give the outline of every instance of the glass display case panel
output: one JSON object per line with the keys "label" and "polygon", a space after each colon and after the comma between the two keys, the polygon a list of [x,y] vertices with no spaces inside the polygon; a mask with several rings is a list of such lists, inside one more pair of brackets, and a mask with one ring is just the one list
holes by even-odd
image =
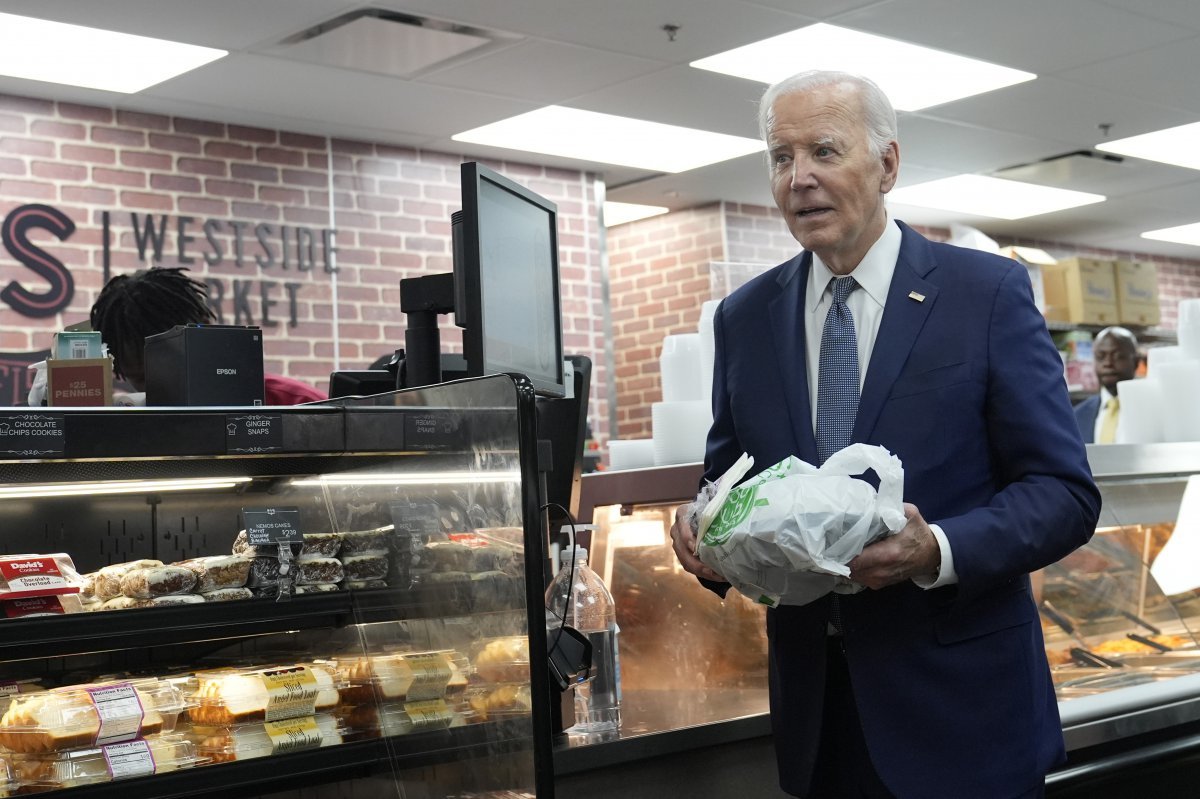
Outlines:
{"label": "glass display case panel", "polygon": [[1151,566],[1173,534],[1188,476],[1147,474],[1140,476],[1098,478],[1103,504],[1096,532],[1090,542],[1035,577],[1035,596],[1039,604],[1049,661],[1060,700],[1103,693],[1116,689],[1155,682],[1200,672],[1200,653],[1195,636],[1199,609],[1194,591],[1168,596],[1152,575]]}
{"label": "glass display case panel", "polygon": [[590,564],[601,575],[616,601],[622,681],[622,736],[669,730],[765,713],[768,709],[765,609],[731,589],[723,601],[680,567],[671,546],[669,530],[678,503],[651,503],[628,506],[613,505],[594,508]]}

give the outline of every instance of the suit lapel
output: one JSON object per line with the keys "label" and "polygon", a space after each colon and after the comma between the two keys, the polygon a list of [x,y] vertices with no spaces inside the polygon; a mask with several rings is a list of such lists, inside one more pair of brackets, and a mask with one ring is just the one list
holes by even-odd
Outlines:
{"label": "suit lapel", "polygon": [[805,251],[782,270],[778,279],[781,291],[768,305],[781,384],[783,388],[798,456],[811,464],[816,462],[816,446],[811,420],[812,415],[807,377],[805,328],[803,317],[808,276],[811,265],[811,254]]}
{"label": "suit lapel", "polygon": [[[873,432],[885,400],[904,365],[920,331],[937,299],[938,288],[923,278],[936,266],[928,241],[904,224],[899,222],[903,236],[900,250],[859,402],[852,441],[865,443]],[[909,294],[913,292],[924,297],[920,301]]]}

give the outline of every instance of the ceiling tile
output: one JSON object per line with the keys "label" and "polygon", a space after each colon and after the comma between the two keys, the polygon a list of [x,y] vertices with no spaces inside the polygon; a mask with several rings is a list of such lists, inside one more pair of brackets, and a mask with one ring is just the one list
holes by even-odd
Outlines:
{"label": "ceiling tile", "polygon": [[1192,0],[1099,0],[1103,4],[1122,9],[1157,20],[1188,27],[1200,33],[1200,4]]}
{"label": "ceiling tile", "polygon": [[[447,21],[466,23],[486,28],[524,33],[530,36],[604,49],[671,63],[683,63],[809,24],[816,20],[799,14],[751,3],[726,0],[614,0],[506,0],[502,2],[480,2],[476,0],[404,0],[400,2],[378,2],[373,5]],[[679,26],[673,42],[662,28],[665,23]]]}
{"label": "ceiling tile", "polygon": [[154,96],[246,110],[257,109],[264,113],[299,119],[342,120],[357,126],[401,133],[440,137],[534,109],[533,104],[454,89],[440,89],[412,82],[256,55],[232,55],[227,58],[154,87],[148,93]]}
{"label": "ceiling tile", "polygon": [[1036,80],[1013,86],[1002,91],[979,95],[923,111],[923,116],[950,120],[1017,133],[1036,131],[1037,135],[1059,140],[1072,145],[1071,149],[1088,149],[1104,139],[1100,126],[1101,122],[1110,125],[1107,138],[1118,138],[1149,129],[1169,127],[1194,121],[1193,117],[1175,108],[1146,101],[1141,93],[1127,93],[1074,83],[1055,77],[1043,77]]}
{"label": "ceiling tile", "polygon": [[957,173],[974,173],[985,174],[1004,167],[1038,160],[1063,152],[1065,143],[1047,138],[1037,138],[954,122],[925,117],[921,114],[901,114],[899,121],[899,137],[902,174],[907,163]]}
{"label": "ceiling tile", "polygon": [[478,91],[540,103],[573,105],[572,100],[582,94],[663,69],[665,63],[591,48],[533,39],[470,61],[420,76],[420,82]]}
{"label": "ceiling tile", "polygon": [[362,4],[351,0],[207,0],[85,0],[3,0],[2,9],[6,12],[232,50],[243,49],[258,43],[277,40],[329,19]]}
{"label": "ceiling tile", "polygon": [[[1143,100],[1190,112],[1194,118],[1184,121],[1195,121],[1200,115],[1200,81],[1196,81],[1196,65],[1200,60],[1200,35],[1122,57],[1109,58],[1080,68],[1062,72],[1060,77],[1078,83],[1136,96]],[[1119,135],[1127,136],[1158,129],[1148,122],[1134,130],[1127,130]]]}
{"label": "ceiling tile", "polygon": [[838,19],[839,25],[966,55],[1007,66],[1043,74],[1090,63],[1104,56],[1120,55],[1158,46],[1191,35],[1187,30],[1120,9],[1085,0],[1007,0],[1003,2],[963,2],[959,0],[907,0],[868,7]]}

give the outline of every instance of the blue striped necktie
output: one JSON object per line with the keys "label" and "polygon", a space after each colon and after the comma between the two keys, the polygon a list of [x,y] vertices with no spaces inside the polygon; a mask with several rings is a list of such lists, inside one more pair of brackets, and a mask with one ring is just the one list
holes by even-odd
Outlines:
{"label": "blue striped necktie", "polygon": [[[852,315],[846,303],[847,296],[860,286],[853,277],[831,279],[833,299],[824,324],[819,355],[816,426],[815,432],[819,461],[821,465],[832,455],[850,444],[859,400],[860,374],[855,327]],[[839,595],[830,594],[829,623],[839,635],[843,632]]]}
{"label": "blue striped necktie", "polygon": [[846,302],[847,297],[860,286],[851,276],[831,279],[833,299],[824,323],[819,358],[816,425],[815,434],[819,461],[822,465],[831,455],[850,444],[859,400],[860,372],[854,321]]}

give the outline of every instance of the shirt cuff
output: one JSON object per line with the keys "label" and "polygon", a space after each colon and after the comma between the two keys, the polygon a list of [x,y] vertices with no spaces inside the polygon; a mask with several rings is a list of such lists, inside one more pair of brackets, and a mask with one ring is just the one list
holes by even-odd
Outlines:
{"label": "shirt cuff", "polygon": [[935,578],[931,580],[926,577],[913,577],[912,580],[914,584],[923,589],[927,590],[957,583],[958,579],[954,566],[953,555],[949,542],[943,530],[936,524],[930,524],[930,529],[939,546],[941,557],[940,567]]}

